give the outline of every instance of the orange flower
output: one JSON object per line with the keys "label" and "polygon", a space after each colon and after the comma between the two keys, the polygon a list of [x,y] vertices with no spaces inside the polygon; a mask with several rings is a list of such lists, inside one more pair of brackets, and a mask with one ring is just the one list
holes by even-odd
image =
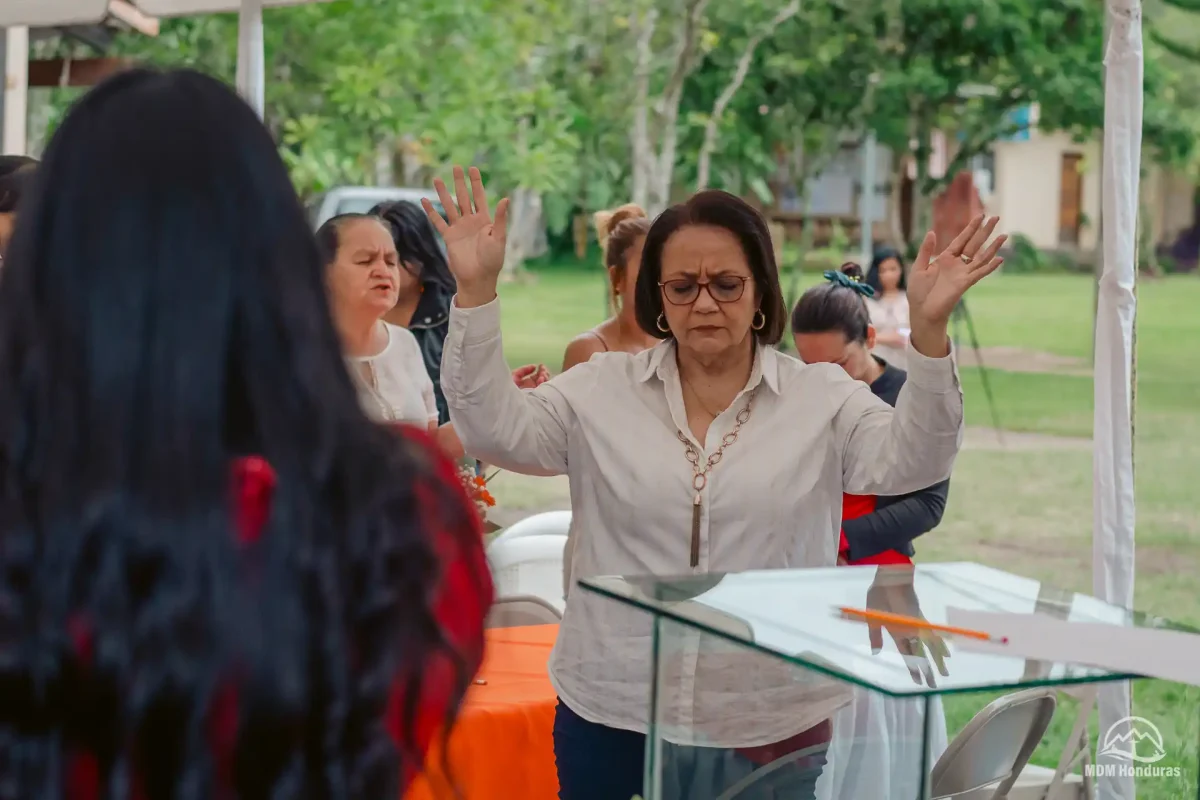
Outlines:
{"label": "orange flower", "polygon": [[479,495],[479,499],[484,502],[487,507],[494,507],[496,504],[496,500],[487,489],[481,489]]}
{"label": "orange flower", "polygon": [[473,481],[476,486],[481,488],[485,487],[487,482],[485,478],[481,475],[476,475],[473,477]]}

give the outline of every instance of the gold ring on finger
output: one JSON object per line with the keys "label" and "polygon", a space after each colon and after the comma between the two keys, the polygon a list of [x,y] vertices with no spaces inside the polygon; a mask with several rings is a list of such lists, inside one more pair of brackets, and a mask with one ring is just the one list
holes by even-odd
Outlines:
{"label": "gold ring on finger", "polygon": [[972,257],[964,253],[959,256],[964,264],[969,264],[973,261]]}

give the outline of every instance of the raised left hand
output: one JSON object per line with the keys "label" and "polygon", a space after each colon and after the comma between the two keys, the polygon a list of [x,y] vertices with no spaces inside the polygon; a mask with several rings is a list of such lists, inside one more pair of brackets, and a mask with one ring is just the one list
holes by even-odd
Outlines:
{"label": "raised left hand", "polygon": [[919,328],[944,328],[948,323],[953,311],[969,288],[997,269],[1004,261],[996,255],[1007,237],[1002,235],[985,245],[999,221],[999,217],[986,218],[981,213],[939,254],[936,235],[931,231],[927,233],[907,278],[907,294],[911,324],[915,335]]}
{"label": "raised left hand", "polygon": [[532,389],[536,388],[547,381],[550,377],[548,370],[544,364],[533,364],[520,367],[511,373],[515,384],[518,388],[525,389]]}

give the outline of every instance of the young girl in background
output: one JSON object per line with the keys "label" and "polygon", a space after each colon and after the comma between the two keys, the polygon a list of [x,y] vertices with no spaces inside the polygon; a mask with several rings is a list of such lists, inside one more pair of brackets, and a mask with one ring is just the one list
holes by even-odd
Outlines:
{"label": "young girl in background", "polygon": [[876,332],[872,352],[888,363],[902,370],[906,368],[906,350],[910,328],[905,269],[899,252],[892,249],[883,249],[875,253],[864,282],[873,289],[874,294],[864,296],[872,324]]}

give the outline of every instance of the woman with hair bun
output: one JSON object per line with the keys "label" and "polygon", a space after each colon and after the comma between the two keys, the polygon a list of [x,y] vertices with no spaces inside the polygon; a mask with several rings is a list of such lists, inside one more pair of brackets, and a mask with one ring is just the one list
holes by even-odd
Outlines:
{"label": "woman with hair bun", "polygon": [[614,315],[598,325],[574,338],[569,344],[564,355],[563,371],[586,361],[599,352],[622,352],[635,354],[653,346],[659,341],[642,331],[636,319],[632,300],[640,265],[642,249],[651,223],[642,207],[635,204],[627,204],[611,211],[602,211],[595,214],[594,221],[610,283],[610,305]]}
{"label": "woman with hair bun", "polygon": [[[808,289],[797,303],[792,316],[792,329],[798,356],[807,363],[833,363],[839,365],[852,377],[867,384],[875,395],[894,407],[908,374],[871,352],[876,342],[876,333],[866,301],[874,292],[857,264],[847,263],[837,272],[824,273],[829,282]],[[844,494],[839,560],[852,564],[912,564],[913,539],[937,527],[945,509],[949,480],[917,492],[893,497]]]}

